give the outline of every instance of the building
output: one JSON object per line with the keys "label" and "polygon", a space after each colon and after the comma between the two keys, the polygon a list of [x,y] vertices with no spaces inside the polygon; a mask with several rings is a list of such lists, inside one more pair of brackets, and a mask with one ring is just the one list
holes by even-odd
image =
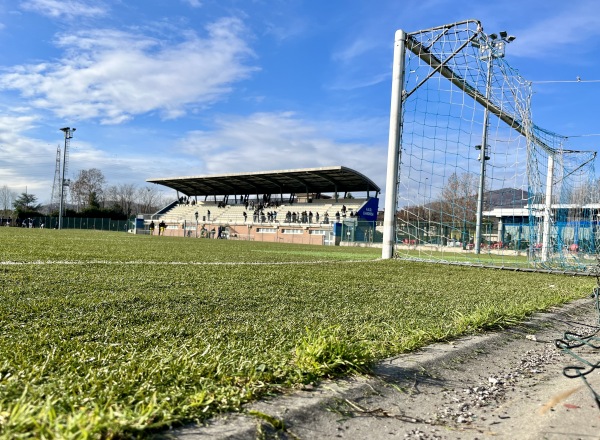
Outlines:
{"label": "building", "polygon": [[154,221],[156,235],[160,221],[165,223],[164,236],[184,236],[292,243],[317,244],[338,244],[343,241],[368,241],[374,238],[380,188],[370,179],[359,172],[343,166],[214,175],[148,179],[147,181],[174,189],[177,193],[177,200],[154,215],[144,217],[143,230],[148,230],[149,223]]}

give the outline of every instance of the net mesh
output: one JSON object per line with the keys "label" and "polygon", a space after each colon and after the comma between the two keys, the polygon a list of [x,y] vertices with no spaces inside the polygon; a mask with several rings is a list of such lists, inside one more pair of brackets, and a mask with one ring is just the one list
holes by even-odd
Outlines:
{"label": "net mesh", "polygon": [[[594,206],[593,161],[596,153],[575,151],[568,148],[568,139],[535,126],[531,118],[531,84],[520,76],[504,59],[504,50],[511,38],[486,35],[478,21],[467,21],[408,34],[406,45],[402,113],[401,148],[398,182],[398,213],[395,255],[404,258],[518,265],[535,265],[547,267],[583,268],[596,250],[595,216],[598,211]],[[481,237],[479,248],[476,244],[478,223]],[[478,222],[479,205],[482,213]]]}

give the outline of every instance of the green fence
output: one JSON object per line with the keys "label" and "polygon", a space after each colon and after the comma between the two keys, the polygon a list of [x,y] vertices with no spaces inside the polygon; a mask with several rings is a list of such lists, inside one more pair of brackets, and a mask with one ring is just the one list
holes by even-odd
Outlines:
{"label": "green fence", "polygon": [[[85,229],[94,230],[117,231],[126,232],[134,227],[134,222],[130,220],[116,220],[105,218],[85,218],[63,217],[62,222],[62,229]],[[58,227],[58,217],[50,217],[38,217],[34,218],[34,227],[41,227],[54,229]]]}

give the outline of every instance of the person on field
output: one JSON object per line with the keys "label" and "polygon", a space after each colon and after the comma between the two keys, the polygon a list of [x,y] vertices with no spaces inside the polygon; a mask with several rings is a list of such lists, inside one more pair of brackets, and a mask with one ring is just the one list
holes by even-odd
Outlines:
{"label": "person on field", "polygon": [[159,236],[162,235],[164,236],[164,231],[165,233],[166,226],[165,222],[161,220],[161,222],[159,224]]}
{"label": "person on field", "polygon": [[154,221],[151,221],[150,225],[149,226],[150,235],[154,235],[155,225]]}

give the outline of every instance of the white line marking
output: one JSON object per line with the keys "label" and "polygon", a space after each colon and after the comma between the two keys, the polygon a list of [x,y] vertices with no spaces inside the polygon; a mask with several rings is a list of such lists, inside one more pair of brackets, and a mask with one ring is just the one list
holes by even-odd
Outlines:
{"label": "white line marking", "polygon": [[146,261],[142,260],[126,261],[93,260],[85,261],[78,260],[74,261],[63,260],[53,261],[47,261],[37,260],[35,261],[0,261],[0,266],[41,265],[133,265],[190,265],[194,266],[211,265],[264,265],[268,266],[273,265],[296,265],[338,263],[361,263],[375,261],[377,260],[329,260],[307,261],[273,262],[190,262],[168,261]]}

